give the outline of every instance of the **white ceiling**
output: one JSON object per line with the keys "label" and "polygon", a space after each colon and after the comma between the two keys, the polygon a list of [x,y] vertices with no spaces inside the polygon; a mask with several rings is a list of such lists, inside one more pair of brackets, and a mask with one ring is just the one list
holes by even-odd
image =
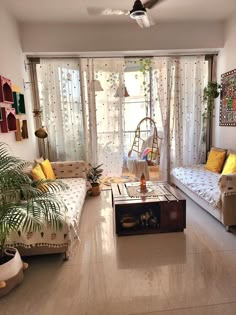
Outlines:
{"label": "white ceiling", "polygon": [[[134,0],[80,0],[0,0],[19,22],[53,22],[90,24],[92,23],[115,24],[132,22],[129,16],[102,16],[104,17],[96,16],[91,17],[87,13],[87,7],[93,7],[131,10]],[[214,21],[227,20],[236,10],[236,0],[165,0],[154,8],[150,12],[156,22],[190,21],[192,20],[197,21],[207,20]]]}

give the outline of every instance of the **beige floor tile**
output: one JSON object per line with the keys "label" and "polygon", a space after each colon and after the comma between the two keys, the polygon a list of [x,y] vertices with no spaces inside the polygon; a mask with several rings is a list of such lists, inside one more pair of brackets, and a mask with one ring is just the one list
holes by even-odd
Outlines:
{"label": "beige floor tile", "polygon": [[187,227],[184,233],[176,233],[119,237],[115,236],[113,212],[111,205],[111,190],[106,190],[98,197],[90,197],[86,199],[80,225],[80,242],[73,256],[65,263],[62,255],[53,255],[27,258],[29,268],[25,275],[24,283],[10,294],[0,300],[0,313],[6,315],[62,315],[66,314],[75,315],[198,315],[229,315],[236,314],[235,305],[230,303],[236,302],[236,235],[232,233],[227,233],[222,225],[190,200],[187,200]]}
{"label": "beige floor tile", "polygon": [[[155,312],[143,313],[135,314],[136,315],[173,315],[173,312],[171,311],[153,311]],[[129,314],[129,315],[133,315],[133,314]]]}
{"label": "beige floor tile", "polygon": [[[236,280],[236,250],[230,250],[226,251],[223,251],[215,252],[215,261],[217,262],[221,262],[225,267],[230,275]],[[219,263],[218,264],[219,266]]]}
{"label": "beige floor tile", "polygon": [[210,251],[215,251],[236,250],[236,235],[232,233],[226,232],[225,227],[208,213],[202,209],[190,199],[187,199],[187,229],[189,234],[195,242],[197,242]]}
{"label": "beige floor tile", "polygon": [[[182,308],[221,303],[225,303],[235,301],[235,296],[231,288],[234,284],[233,280],[229,277],[226,269],[222,266],[218,268],[211,268],[213,265],[211,260],[207,255],[207,253],[199,258],[197,254],[193,256],[195,261],[191,268],[190,267],[170,269],[167,265],[166,271],[163,269],[159,276],[164,290],[170,301],[172,308]],[[209,261],[209,267],[207,265]]]}
{"label": "beige floor tile", "polygon": [[126,268],[120,269],[118,265],[116,265],[112,262],[107,262],[101,263],[92,264],[89,283],[89,293],[88,302],[89,306],[88,315],[93,314],[95,315],[94,310],[96,306],[97,314],[124,314],[146,312],[156,310],[166,310],[170,309],[169,303],[160,284],[159,278],[155,268],[148,268],[144,269],[140,268]]}
{"label": "beige floor tile", "polygon": [[235,315],[236,313],[236,304],[234,303],[232,304],[223,304],[217,305],[203,306],[201,307],[184,309],[176,310],[173,311],[173,315]]}
{"label": "beige floor tile", "polygon": [[4,310],[6,315],[15,314],[45,315],[58,314],[66,314],[73,304],[76,304],[81,310],[85,311],[80,314],[86,314],[85,312],[87,305],[88,280],[89,270],[88,266],[84,265],[76,266],[67,266],[64,264],[59,266],[51,264],[40,264],[36,263],[31,265],[25,274],[24,282],[9,295],[3,297],[0,301],[0,310]]}

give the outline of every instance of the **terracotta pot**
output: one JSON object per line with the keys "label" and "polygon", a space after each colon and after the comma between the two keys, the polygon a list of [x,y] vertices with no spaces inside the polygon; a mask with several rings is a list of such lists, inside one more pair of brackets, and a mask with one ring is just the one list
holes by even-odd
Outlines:
{"label": "terracotta pot", "polygon": [[17,249],[16,249],[12,247],[7,247],[4,252],[6,256],[7,256],[11,259],[7,261],[7,262],[1,265],[0,266],[0,297],[1,297],[7,294],[15,287],[21,283],[23,279],[23,269],[26,268]]}
{"label": "terracotta pot", "polygon": [[100,185],[98,184],[94,185],[93,185],[91,189],[91,194],[92,196],[96,196],[100,195]]}

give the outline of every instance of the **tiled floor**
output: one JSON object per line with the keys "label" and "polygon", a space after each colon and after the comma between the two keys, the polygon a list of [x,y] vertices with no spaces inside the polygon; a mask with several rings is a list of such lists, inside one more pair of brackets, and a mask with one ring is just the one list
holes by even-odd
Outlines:
{"label": "tiled floor", "polygon": [[90,197],[86,201],[81,221],[81,242],[74,256],[68,262],[64,263],[61,256],[56,255],[50,256],[36,257],[28,259],[30,265],[23,283],[9,295],[0,300],[0,314],[55,315],[65,314],[86,315],[129,315],[133,314],[154,315],[236,315],[236,235],[226,232],[222,225],[191,201],[187,199],[187,228],[184,233],[177,233],[122,237],[116,238],[113,227],[113,214],[111,206],[111,195],[109,190],[104,190],[99,197]]}

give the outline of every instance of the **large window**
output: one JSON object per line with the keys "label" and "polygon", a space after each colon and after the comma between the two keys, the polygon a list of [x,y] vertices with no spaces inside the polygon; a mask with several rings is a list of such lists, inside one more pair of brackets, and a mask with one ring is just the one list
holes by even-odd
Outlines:
{"label": "large window", "polygon": [[[166,146],[165,152],[171,147],[173,160],[177,153],[180,155],[178,164],[198,160],[199,147],[205,138],[204,131],[202,127],[202,97],[203,89],[208,78],[208,63],[204,60],[204,56],[192,56],[188,57],[118,58],[87,58],[68,60],[41,59],[38,68],[38,76],[40,105],[43,111],[43,121],[48,129],[51,154],[52,159],[71,159],[84,158],[93,163],[103,163],[107,168],[107,174],[119,174],[124,159],[126,160],[133,143],[137,126],[142,119],[149,117],[155,121],[158,134],[164,141]],[[145,148],[150,148],[153,130],[148,119],[142,125],[141,134]],[[196,148],[193,160],[192,156],[193,148]],[[191,157],[183,159],[183,153]],[[139,147],[139,153],[144,151]]]}
{"label": "large window", "polygon": [[42,59],[40,63],[36,66],[38,80],[39,102],[42,113],[41,116],[41,123],[47,128],[48,132],[47,146],[48,151],[47,156],[52,160],[64,160],[85,159],[83,116],[82,113],[81,90],[80,81],[80,69],[77,60],[72,60]]}
{"label": "large window", "polygon": [[[150,66],[151,62],[151,58],[143,59],[138,58],[136,59],[127,59],[124,75],[125,86],[129,95],[129,96],[125,98],[124,105],[124,133],[125,155],[130,150],[134,139],[136,129],[138,124],[143,118],[148,117],[153,118],[156,123],[160,133],[162,124],[161,120],[161,116],[159,113],[159,108],[157,111],[156,105],[154,109],[153,91],[152,76],[152,69]],[[151,131],[149,121],[147,121],[141,130],[141,136],[146,140],[149,136]]]}

